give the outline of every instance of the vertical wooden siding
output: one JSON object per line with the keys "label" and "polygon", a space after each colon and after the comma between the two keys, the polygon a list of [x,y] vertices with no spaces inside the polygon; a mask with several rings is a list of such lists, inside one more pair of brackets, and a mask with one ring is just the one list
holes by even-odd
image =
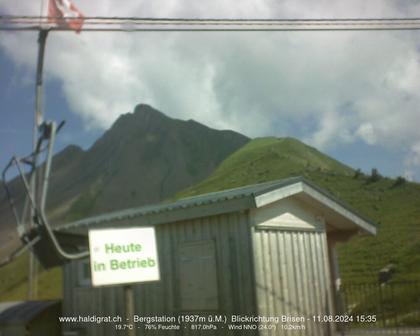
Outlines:
{"label": "vertical wooden siding", "polygon": [[[136,310],[140,315],[149,316],[164,314],[175,316],[182,313],[180,301],[178,260],[177,258],[179,245],[185,242],[205,240],[211,240],[215,241],[219,306],[219,310],[211,312],[203,312],[229,315],[234,314],[253,314],[255,310],[255,300],[252,273],[252,254],[249,221],[246,213],[234,213],[226,215],[200,218],[195,220],[157,226],[157,236],[162,280],[158,283],[153,283],[136,286]],[[198,330],[190,331],[184,330],[177,335],[202,335]],[[232,334],[225,329],[220,329],[215,335],[223,335]],[[149,331],[144,335],[160,335],[162,331]],[[203,330],[203,335],[208,335],[213,333]],[[189,276],[194,277],[194,273]]]}
{"label": "vertical wooden siding", "polygon": [[[89,286],[79,286],[78,272],[82,269],[79,266],[80,261],[74,261],[65,265],[63,277],[64,284],[63,289],[63,316],[85,316],[89,315],[104,316],[114,316],[121,315],[124,319],[124,303],[123,288],[115,286],[99,288],[93,288]],[[106,323],[99,324],[91,323],[68,323],[63,326],[65,330],[82,330],[89,336],[100,336],[102,335],[109,336],[117,334],[113,323],[108,324]]]}
{"label": "vertical wooden siding", "polygon": [[303,323],[284,323],[286,324],[303,325],[305,330],[283,330],[280,323],[275,331],[265,330],[259,334],[263,335],[305,335],[322,336],[329,335],[329,325],[325,323],[317,323],[312,320],[313,316],[331,314],[330,277],[328,262],[326,235],[324,231],[297,231],[273,229],[264,229],[256,228],[253,235],[258,314],[264,316],[304,316],[307,320]]}
{"label": "vertical wooden siding", "polygon": [[[216,248],[217,282],[218,283],[219,309],[211,313],[230,315],[234,314],[251,315],[256,313],[252,248],[248,212],[243,212],[202,218],[181,222],[157,225],[156,230],[161,276],[161,281],[157,282],[134,285],[135,305],[136,315],[145,316],[165,315],[176,316],[181,313],[180,307],[178,257],[178,248],[181,243],[204,240],[214,240]],[[64,279],[64,310],[66,315],[77,315],[81,312],[100,315],[124,314],[124,303],[122,287],[86,288],[79,288],[77,284],[77,273],[79,269],[75,262],[65,266]],[[109,325],[101,325],[85,324],[87,335],[120,335]],[[184,329],[180,332],[165,332],[164,335],[201,335],[198,331],[189,332]],[[156,330],[139,330],[137,335],[162,335],[162,331]],[[237,335],[225,328],[219,330],[215,335]],[[207,335],[213,334],[208,331],[202,334]],[[119,222],[114,226],[120,226]]]}

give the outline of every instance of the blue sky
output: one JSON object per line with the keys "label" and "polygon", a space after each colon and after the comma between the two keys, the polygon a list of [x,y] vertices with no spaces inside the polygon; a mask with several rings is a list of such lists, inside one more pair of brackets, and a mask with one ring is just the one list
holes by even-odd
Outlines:
{"label": "blue sky", "polygon": [[[374,167],[387,176],[403,175],[420,181],[420,96],[420,32],[343,32],[233,33],[160,33],[135,34],[83,33],[79,35],[71,33],[53,33],[48,37],[45,72],[45,114],[47,118],[68,121],[58,138],[57,151],[72,143],[87,149],[121,114],[131,111],[137,103],[148,103],[171,117],[183,119],[193,119],[218,129],[232,129],[250,136],[291,136],[296,137],[349,165],[367,172]],[[420,15],[420,3],[416,1],[353,1],[345,3],[333,1],[294,1],[246,0],[239,5],[234,1],[201,1],[193,6],[185,1],[126,1],[123,7],[109,0],[98,3],[85,0],[73,0],[87,16],[97,15],[169,17],[339,18],[348,17],[415,17]],[[23,155],[31,150],[36,54],[36,34],[0,32],[0,133],[0,167],[4,166],[12,154]],[[4,0],[0,5],[0,13],[20,15],[39,15],[40,3],[21,0]]]}
{"label": "blue sky", "polygon": [[[1,150],[0,166],[3,168],[9,159],[14,155],[21,156],[30,152],[32,148],[32,133],[35,99],[35,87],[34,74],[30,72],[33,78],[29,78],[25,70],[16,65],[12,60],[3,53],[0,53],[0,70],[1,72],[0,85],[4,89],[0,91],[1,111],[0,136]],[[102,130],[86,130],[83,126],[83,121],[77,114],[73,113],[69,109],[62,92],[60,88],[60,83],[54,80],[46,81],[44,107],[46,119],[52,119],[58,121],[65,120],[66,124],[57,138],[57,151],[70,144],[77,144],[82,147],[87,148],[96,138],[102,134]]]}

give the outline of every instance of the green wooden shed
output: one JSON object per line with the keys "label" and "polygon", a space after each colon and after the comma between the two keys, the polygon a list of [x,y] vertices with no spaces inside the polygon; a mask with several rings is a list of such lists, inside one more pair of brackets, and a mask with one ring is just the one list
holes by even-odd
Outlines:
{"label": "green wooden shed", "polygon": [[[255,316],[303,318],[297,325],[302,328],[298,331],[286,328],[293,322],[279,322],[276,329],[236,330],[221,328],[205,335],[306,335],[317,336],[334,335],[336,325],[317,321],[312,317],[330,315],[336,312],[337,290],[339,275],[335,246],[337,242],[344,241],[357,234],[376,234],[376,229],[372,223],[335,197],[303,178],[298,177],[216,192],[180,200],[175,202],[124,210],[81,220],[61,226],[59,232],[86,236],[90,229],[106,228],[155,227],[156,231],[161,278],[159,282],[134,285],[135,313],[141,316],[179,316],[183,314],[213,314],[225,316]],[[63,307],[65,315],[125,315],[125,297],[121,286],[91,288],[88,260],[81,260],[65,264],[64,269],[64,294]],[[117,331],[108,325],[71,324],[63,326],[68,331],[81,330],[88,335],[118,335]],[[181,330],[165,331],[165,335],[201,335],[199,331],[186,328]],[[163,335],[162,330],[144,330],[140,328],[135,331],[139,335]]]}

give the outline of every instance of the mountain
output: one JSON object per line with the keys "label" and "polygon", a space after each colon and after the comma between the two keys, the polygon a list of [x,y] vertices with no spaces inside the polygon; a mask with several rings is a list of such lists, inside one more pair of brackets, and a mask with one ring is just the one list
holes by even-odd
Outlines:
{"label": "mountain", "polygon": [[219,164],[225,158],[250,140],[246,137],[232,131],[220,131],[209,128],[192,120],[184,121],[173,119],[147,105],[138,105],[132,113],[121,116],[107,132],[87,151],[67,174],[53,176],[52,185],[60,186],[56,193],[57,197],[65,192],[69,200],[75,199],[69,210],[70,215],[65,220],[72,220],[94,214],[159,202],[169,197],[178,191],[195,184],[207,177]]}
{"label": "mountain", "polygon": [[[150,106],[144,104],[136,106],[133,113],[123,114],[102,137],[97,140],[89,150],[85,151],[76,146],[69,146],[54,156],[47,209],[51,217],[51,223],[73,220],[94,214],[159,202],[179,191],[195,184],[207,177],[219,164],[225,158],[249,141],[247,137],[232,131],[221,131],[212,129],[192,120],[184,121],[170,118]],[[11,222],[10,211],[3,201],[0,206],[0,228]],[[12,188],[21,200],[23,195],[18,181],[12,181]]]}
{"label": "mountain", "polygon": [[396,265],[395,280],[420,280],[420,184],[407,182],[402,178],[395,179],[385,178],[378,175],[365,175],[359,171],[355,171],[298,140],[290,138],[261,138],[252,140],[221,163],[212,175],[195,186],[177,194],[175,198],[187,197],[199,194],[294,176],[302,175],[346,202],[357,211],[367,216],[377,224],[378,235],[374,237],[355,237],[350,242],[339,246],[340,269],[345,283],[377,281],[378,271],[390,264]]}
{"label": "mountain", "polygon": [[[133,112],[122,115],[86,152],[73,144],[54,156],[47,205],[49,220],[52,225],[81,218],[90,215],[159,202],[179,191],[195,184],[207,177],[225,158],[249,141],[247,137],[232,131],[223,131],[212,129],[192,120],[184,121],[171,118],[148,105],[137,105]],[[10,265],[0,271],[0,297],[12,299],[24,298],[27,273],[25,255]],[[3,190],[0,190],[0,259],[19,245],[13,218]],[[18,178],[9,183],[18,205],[23,203],[24,195],[22,185]],[[56,270],[41,273],[41,278],[47,286],[52,278],[59,280],[59,275]],[[50,291],[40,285],[43,297],[53,297],[58,294],[57,287]]]}
{"label": "mountain", "polygon": [[[396,265],[395,280],[420,280],[420,185],[400,179],[393,179],[361,173],[335,160],[314,148],[292,138],[260,138],[251,140],[232,131],[215,131],[193,121],[182,121],[169,118],[149,106],[139,105],[132,114],[123,115],[87,152],[72,145],[56,156],[49,204],[51,213],[62,220],[71,220],[92,214],[193,195],[288,177],[302,175],[346,202],[356,210],[372,219],[378,225],[378,235],[374,237],[356,237],[338,248],[342,275],[345,283],[376,281],[379,270],[391,263]],[[19,259],[0,273],[0,298],[11,300],[22,299],[25,287],[24,259]],[[53,298],[60,295],[60,270],[55,269],[40,273],[39,287],[42,298]],[[52,278],[57,287],[50,287]]]}

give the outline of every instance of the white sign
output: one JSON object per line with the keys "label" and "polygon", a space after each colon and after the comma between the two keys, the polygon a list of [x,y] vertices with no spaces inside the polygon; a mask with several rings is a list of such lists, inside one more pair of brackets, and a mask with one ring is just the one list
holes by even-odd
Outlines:
{"label": "white sign", "polygon": [[154,227],[146,228],[113,229],[97,230],[89,230],[90,261],[92,280],[93,287],[95,286],[140,282],[155,281],[160,279],[155,233]]}

